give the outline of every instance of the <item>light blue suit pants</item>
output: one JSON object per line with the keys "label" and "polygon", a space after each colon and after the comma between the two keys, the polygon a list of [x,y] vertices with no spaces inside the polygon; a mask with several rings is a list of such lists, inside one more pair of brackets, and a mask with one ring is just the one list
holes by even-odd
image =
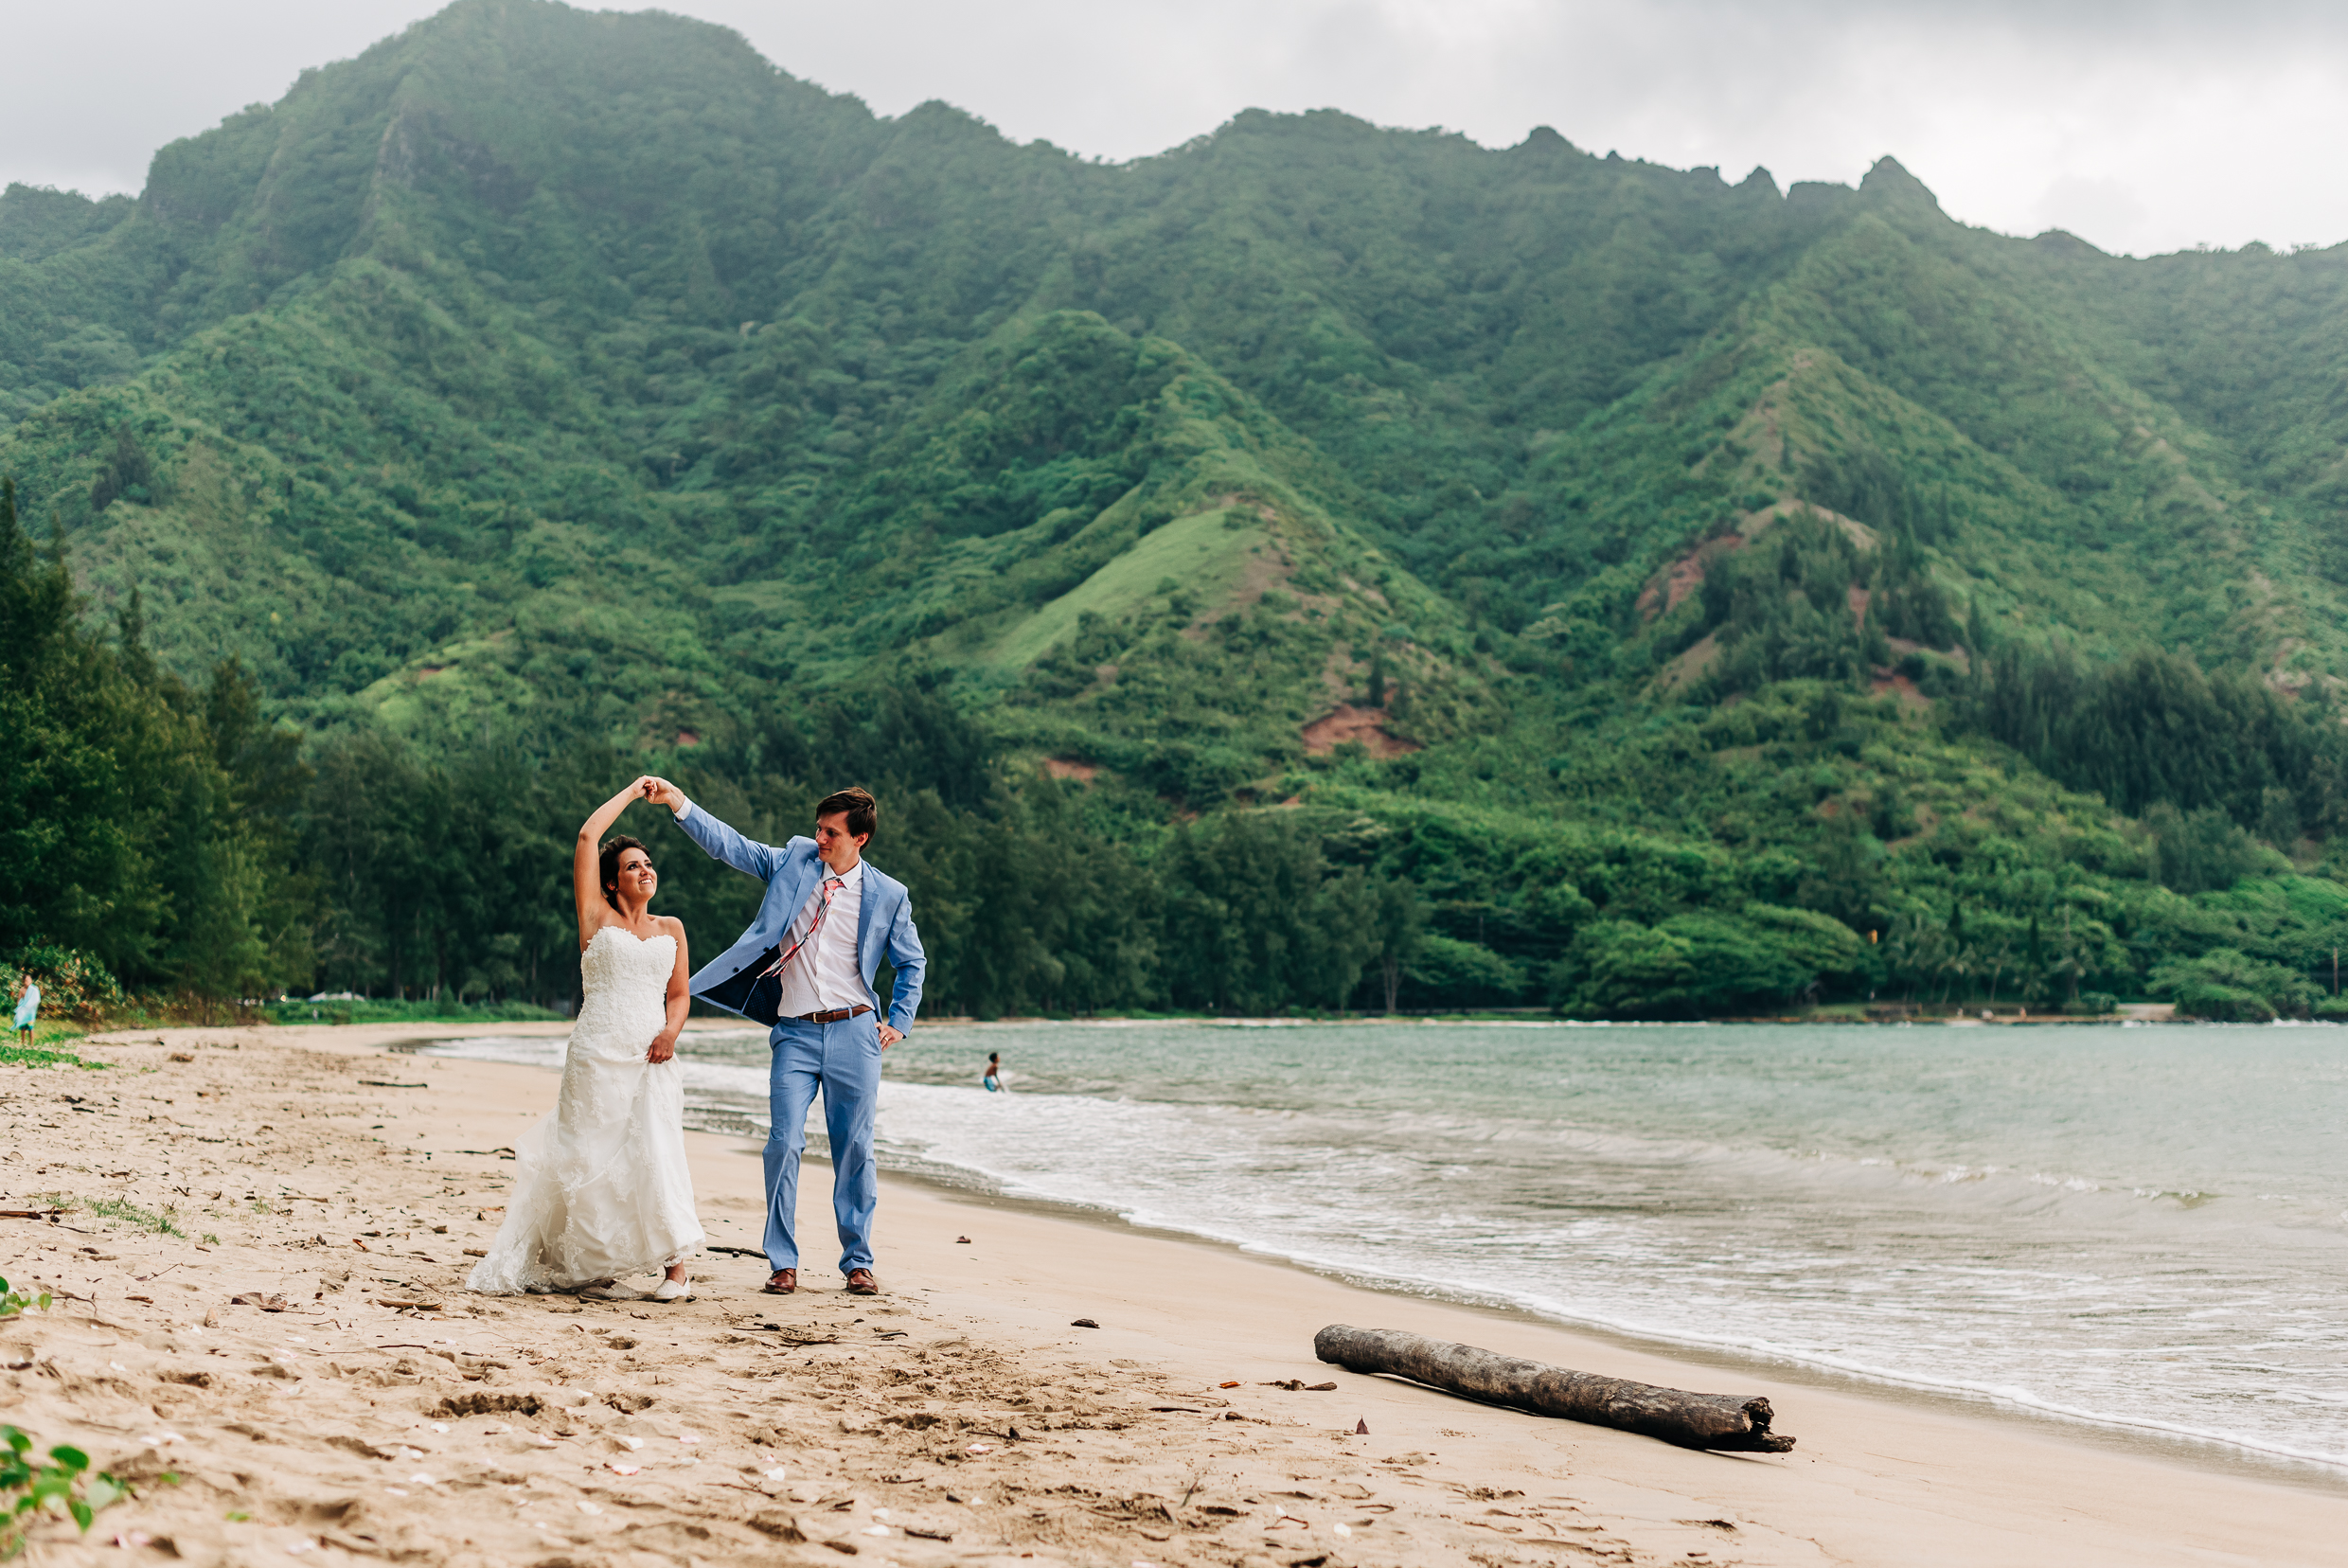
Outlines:
{"label": "light blue suit pants", "polygon": [[842,1274],[875,1266],[870,1236],[878,1196],[873,1143],[882,1057],[876,1012],[824,1025],[785,1018],[771,1030],[771,1129],[762,1153],[769,1207],[763,1244],[772,1270],[795,1269],[800,1263],[795,1229],[798,1183],[809,1111],[820,1088],[834,1175],[834,1210],[842,1249]]}

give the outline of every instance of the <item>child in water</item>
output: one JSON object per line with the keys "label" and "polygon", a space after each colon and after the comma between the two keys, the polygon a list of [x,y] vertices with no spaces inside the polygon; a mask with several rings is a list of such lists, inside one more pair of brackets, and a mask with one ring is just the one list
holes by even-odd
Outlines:
{"label": "child in water", "polygon": [[999,1060],[999,1053],[990,1052],[983,1078],[983,1085],[987,1092],[992,1093],[1001,1092],[1002,1087]]}

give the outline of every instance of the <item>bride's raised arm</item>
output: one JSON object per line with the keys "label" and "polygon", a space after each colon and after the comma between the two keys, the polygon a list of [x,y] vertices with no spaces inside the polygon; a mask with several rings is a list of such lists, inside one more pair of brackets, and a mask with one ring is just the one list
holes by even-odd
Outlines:
{"label": "bride's raised arm", "polygon": [[599,851],[603,836],[631,803],[644,798],[645,776],[640,776],[593,812],[579,830],[574,853],[574,889],[580,947],[583,951],[599,928],[615,918],[614,907],[606,900],[599,879]]}

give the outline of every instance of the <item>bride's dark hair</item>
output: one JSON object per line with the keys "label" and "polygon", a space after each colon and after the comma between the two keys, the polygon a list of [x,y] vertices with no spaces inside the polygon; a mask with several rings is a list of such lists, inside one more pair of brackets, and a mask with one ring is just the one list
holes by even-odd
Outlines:
{"label": "bride's dark hair", "polygon": [[607,901],[615,911],[619,908],[615,896],[617,865],[620,855],[629,848],[643,849],[649,860],[649,851],[640,840],[632,836],[621,835],[606,841],[600,847],[598,859],[598,881]]}

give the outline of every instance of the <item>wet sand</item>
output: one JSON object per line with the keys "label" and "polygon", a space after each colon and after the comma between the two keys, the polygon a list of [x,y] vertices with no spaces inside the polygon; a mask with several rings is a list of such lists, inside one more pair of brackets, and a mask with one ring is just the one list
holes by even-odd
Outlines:
{"label": "wet sand", "polygon": [[[760,1295],[761,1259],[711,1255],[697,1263],[699,1298],[678,1305],[468,1296],[463,1274],[497,1226],[517,1135],[552,1102],[553,1077],[529,1068],[386,1054],[384,1044],[469,1029],[393,1026],[144,1031],[91,1043],[109,1071],[10,1068],[0,1081],[0,1208],[44,1208],[43,1194],[80,1201],[55,1221],[0,1220],[0,1274],[74,1294],[46,1314],[0,1322],[0,1417],[46,1443],[73,1441],[140,1488],[78,1542],[69,1524],[41,1525],[34,1561],[403,1561],[531,1565],[703,1562],[1105,1564],[1730,1563],[2003,1564],[2319,1563],[2348,1539],[2348,1489],[2282,1483],[1901,1398],[1761,1378],[1466,1308],[1365,1290],[1225,1249],[884,1179],[877,1301],[846,1297],[830,1264],[829,1171],[812,1163],[802,1187],[808,1289],[786,1299]],[[1709,1391],[1769,1395],[1798,1448],[1784,1457],[1694,1453],[1629,1435],[1519,1415],[1317,1363],[1310,1338],[1329,1322],[1406,1328],[1590,1370]],[[687,1134],[702,1211],[714,1246],[756,1247],[761,1213],[756,1148],[737,1136]],[[180,1236],[143,1227],[137,1213],[169,1214]]]}

